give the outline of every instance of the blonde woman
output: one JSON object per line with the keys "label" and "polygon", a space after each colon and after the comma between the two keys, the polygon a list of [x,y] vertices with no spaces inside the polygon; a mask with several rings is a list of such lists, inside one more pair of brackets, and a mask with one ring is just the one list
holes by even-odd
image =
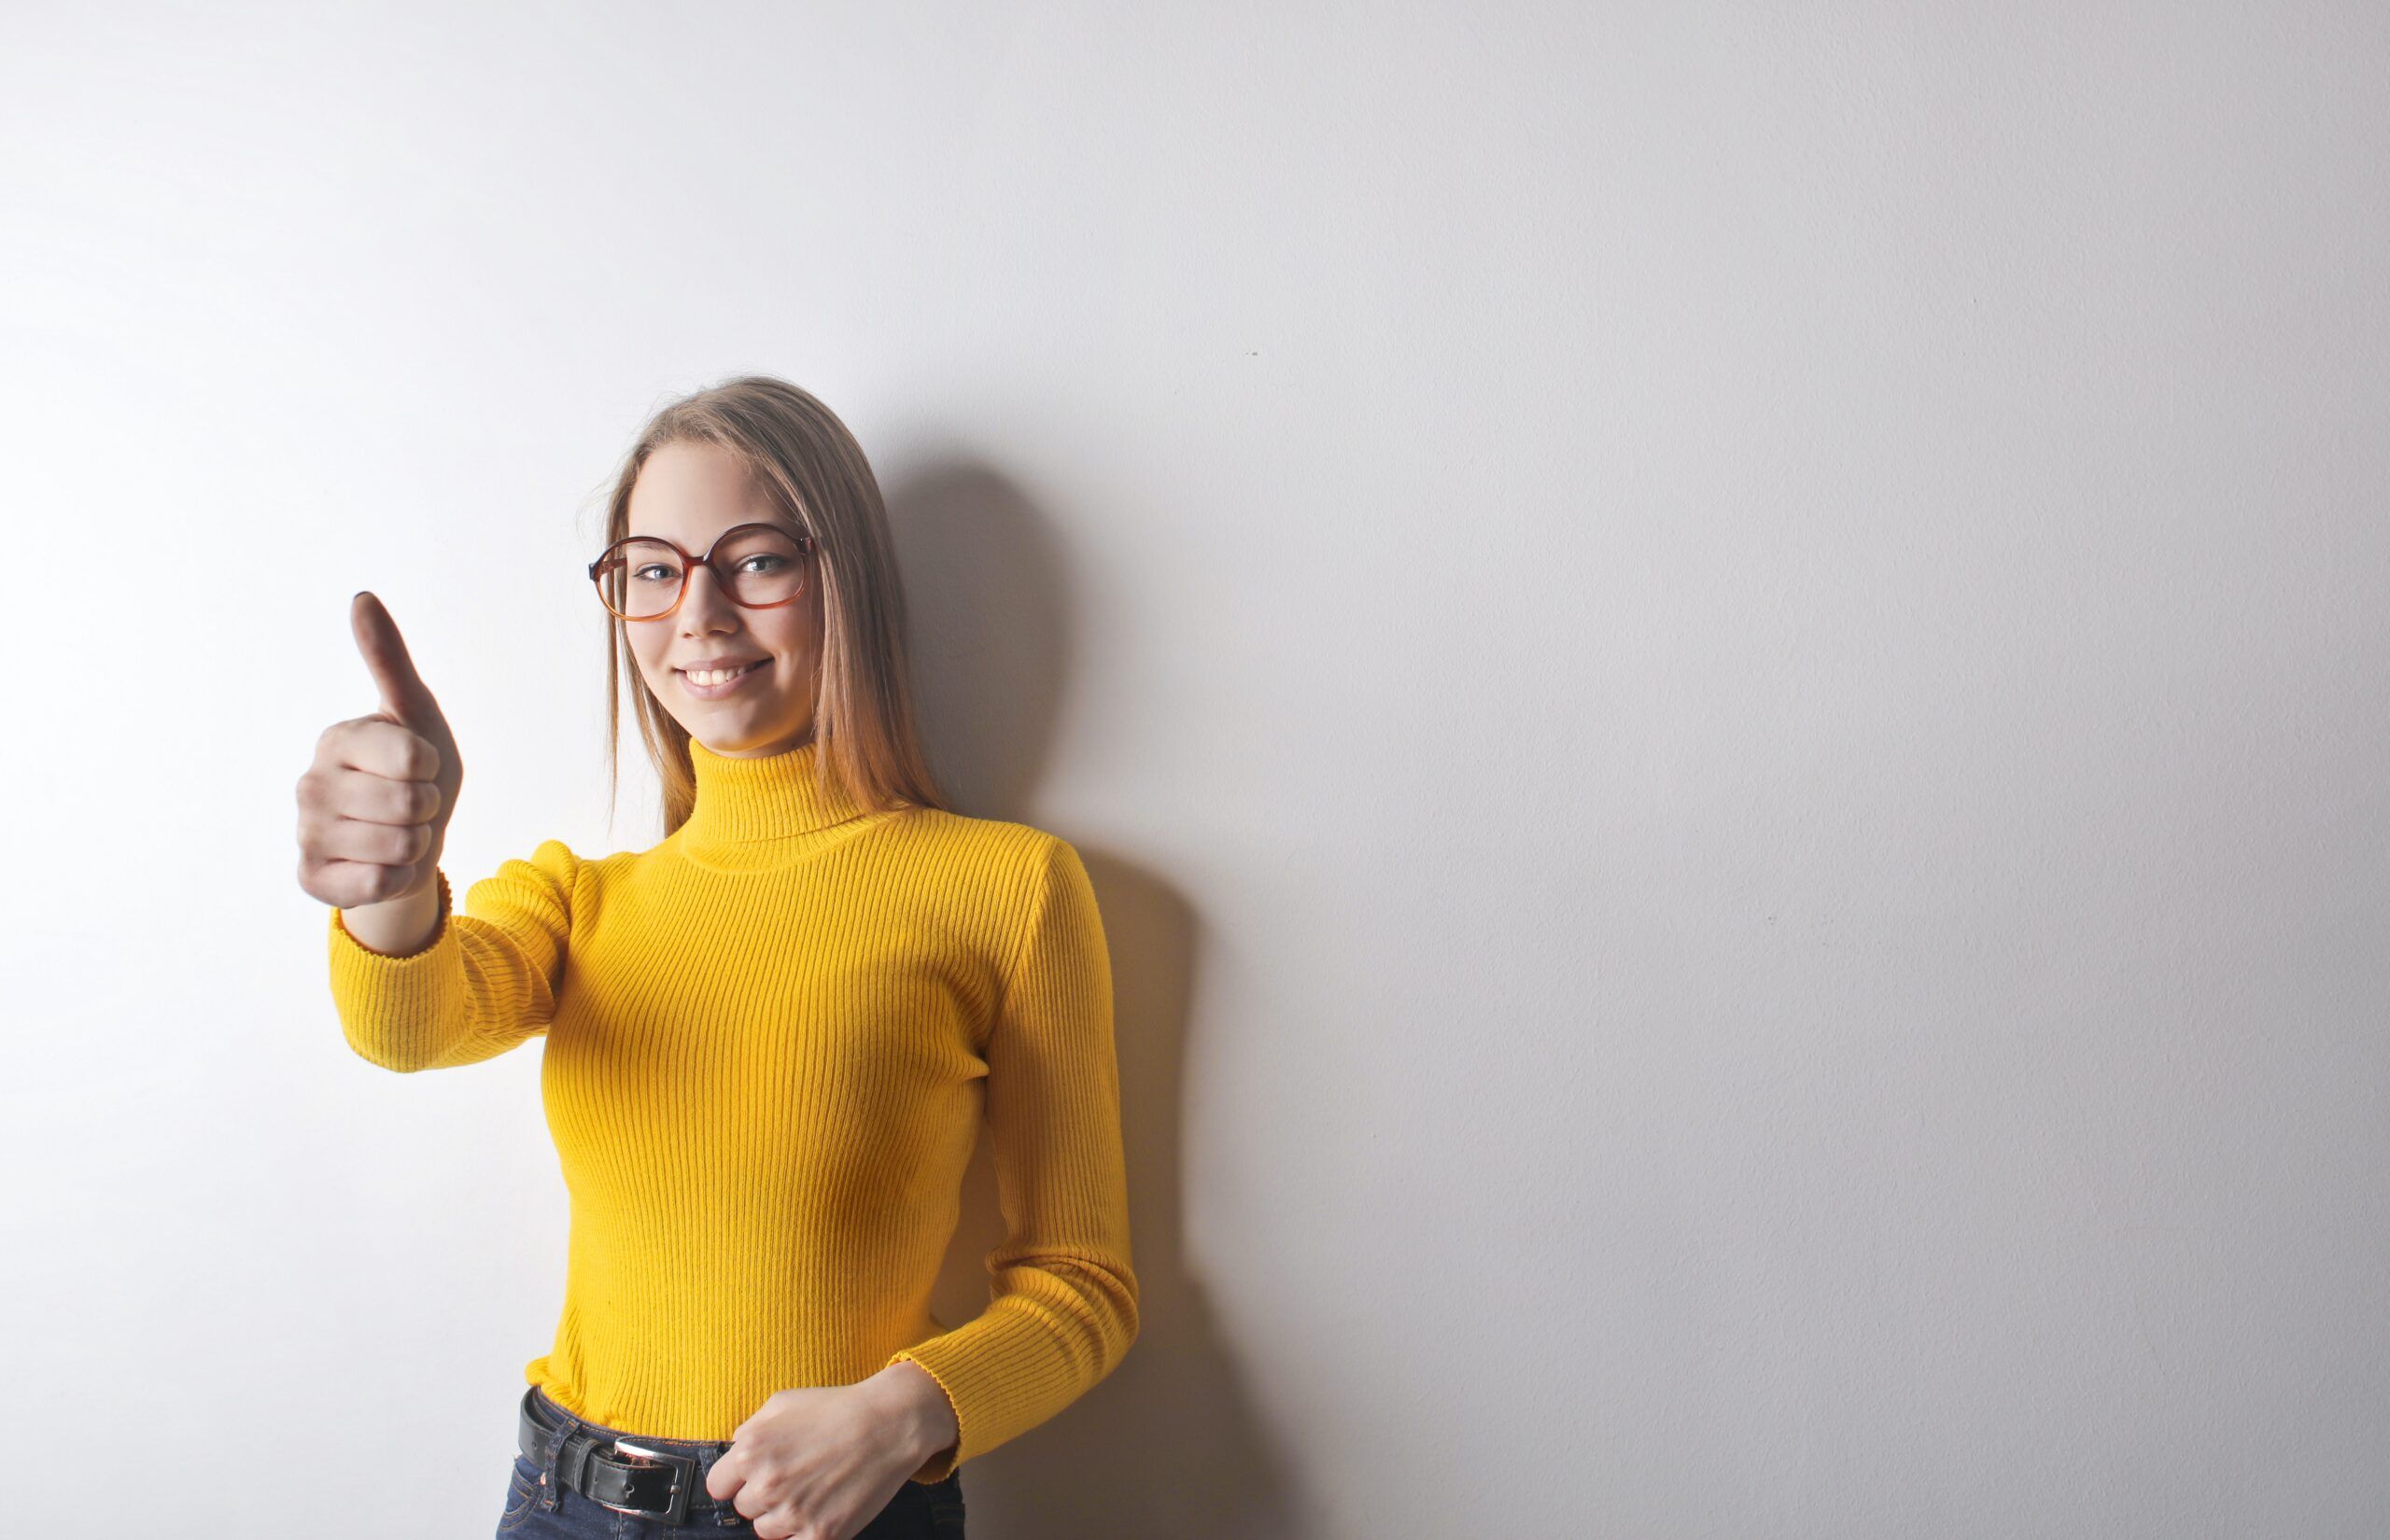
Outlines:
{"label": "blonde woman", "polygon": [[[624,462],[588,581],[608,616],[610,702],[627,651],[638,729],[663,784],[665,838],[647,849],[586,859],[553,838],[471,885],[457,913],[440,860],[462,775],[456,742],[387,613],[371,593],[353,599],[352,623],[382,709],[330,727],[298,787],[302,888],[330,905],[330,983],[348,1045],[371,1063],[401,1072],[471,1065],[541,1037],[542,1099],[571,1203],[566,1294],[551,1350],[529,1362],[500,1535],[961,1536],[959,1465],[1046,1421],[1111,1371],[1137,1335],[1106,945],[1089,875],[1071,844],[1025,824],[957,815],[934,789],[913,722],[901,591],[879,486],[857,442],[822,401],[781,380],[745,376],[672,403],[648,423]],[[927,1306],[984,1115],[1005,1224],[983,1314],[948,1328]]]}

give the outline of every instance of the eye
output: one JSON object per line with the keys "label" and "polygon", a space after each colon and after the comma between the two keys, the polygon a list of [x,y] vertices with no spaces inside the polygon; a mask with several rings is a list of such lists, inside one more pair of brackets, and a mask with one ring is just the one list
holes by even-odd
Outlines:
{"label": "eye", "polygon": [[[647,574],[660,572],[670,575],[671,569],[659,564],[651,564],[631,569],[630,576],[636,579],[647,579]],[[658,579],[647,581],[666,581]]]}

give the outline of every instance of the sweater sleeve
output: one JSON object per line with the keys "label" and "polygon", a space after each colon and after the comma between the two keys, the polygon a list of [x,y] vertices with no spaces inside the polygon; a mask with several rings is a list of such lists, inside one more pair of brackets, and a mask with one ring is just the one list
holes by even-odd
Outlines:
{"label": "sweater sleeve", "polygon": [[924,1485],[1052,1417],[1116,1367],[1138,1332],[1138,1284],[1132,1268],[1109,959],[1091,884],[1076,849],[1053,837],[1038,857],[1030,903],[987,1042],[985,1109],[1005,1238],[987,1257],[991,1303],[981,1316],[890,1357],[917,1364],[945,1389],[960,1429],[959,1442],[933,1458],[910,1477]]}
{"label": "sweater sleeve", "polygon": [[453,914],[448,875],[437,872],[441,921],[432,940],[415,952],[396,956],[373,950],[348,931],[338,907],[331,912],[329,935],[330,990],[349,1047],[368,1061],[397,1072],[452,1067],[488,1059],[548,1028],[567,960],[574,891],[581,863],[567,845],[554,839],[541,844],[529,860],[511,859],[468,890],[464,915]]}

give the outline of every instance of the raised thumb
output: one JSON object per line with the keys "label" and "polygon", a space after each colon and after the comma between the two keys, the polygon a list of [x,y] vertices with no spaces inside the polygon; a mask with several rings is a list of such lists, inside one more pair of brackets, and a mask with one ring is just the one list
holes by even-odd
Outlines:
{"label": "raised thumb", "polygon": [[357,645],[380,695],[382,713],[415,731],[437,738],[445,729],[444,716],[416,670],[400,631],[378,597],[367,590],[353,596],[351,617]]}

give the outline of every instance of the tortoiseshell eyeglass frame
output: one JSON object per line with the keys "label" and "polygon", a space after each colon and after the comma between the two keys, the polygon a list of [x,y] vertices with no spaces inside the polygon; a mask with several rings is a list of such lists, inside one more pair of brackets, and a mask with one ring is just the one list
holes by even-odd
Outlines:
{"label": "tortoiseshell eyeglass frame", "polygon": [[[811,533],[795,533],[774,522],[751,522],[722,531],[704,554],[692,553],[667,538],[653,535],[626,537],[609,545],[586,568],[602,605],[616,618],[632,623],[664,620],[675,613],[688,592],[687,576],[700,563],[711,568],[724,595],[744,609],[780,608],[803,596],[810,581],[811,560],[820,544]],[[732,579],[712,563],[712,551],[732,537],[757,528],[785,537],[794,544],[807,567],[796,591],[784,599],[751,605],[738,598]],[[603,574],[610,566],[620,562],[616,553],[624,546],[637,541],[651,541],[668,546],[682,558],[682,578],[671,605],[653,615],[629,616],[615,609],[607,594]]]}

